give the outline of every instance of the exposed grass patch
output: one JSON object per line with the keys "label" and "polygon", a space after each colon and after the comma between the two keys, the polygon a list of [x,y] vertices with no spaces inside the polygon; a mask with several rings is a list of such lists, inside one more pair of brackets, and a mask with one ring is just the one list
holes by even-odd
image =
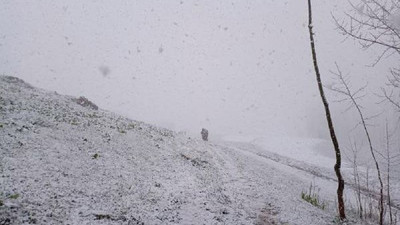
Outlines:
{"label": "exposed grass patch", "polygon": [[301,194],[301,198],[314,206],[323,210],[326,208],[326,203],[320,199],[319,194],[319,190],[317,191],[316,192],[315,187],[311,182],[308,192],[302,191]]}
{"label": "exposed grass patch", "polygon": [[205,166],[209,163],[207,161],[203,160],[197,158],[193,159],[192,158],[187,156],[187,155],[181,153],[180,155],[182,155],[180,156],[186,160],[190,161],[193,166],[200,167],[207,167]]}
{"label": "exposed grass patch", "polygon": [[111,216],[106,214],[95,214],[94,217],[95,215],[95,220],[101,220],[106,219],[110,220],[111,218]]}
{"label": "exposed grass patch", "polygon": [[70,124],[75,126],[79,125],[78,121],[75,119],[73,119],[70,123]]}
{"label": "exposed grass patch", "polygon": [[17,194],[13,194],[7,197],[10,199],[15,199],[19,198],[20,195],[16,193]]}
{"label": "exposed grass patch", "polygon": [[128,133],[126,131],[121,128],[118,127],[118,129],[119,133],[123,134]]}

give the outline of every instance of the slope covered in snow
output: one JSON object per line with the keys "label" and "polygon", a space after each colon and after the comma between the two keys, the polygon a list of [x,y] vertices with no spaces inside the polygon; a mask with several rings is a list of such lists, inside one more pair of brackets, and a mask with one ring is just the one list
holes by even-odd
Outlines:
{"label": "slope covered in snow", "polygon": [[[18,78],[1,76],[0,85],[0,224],[332,224],[335,218],[335,210],[329,202],[335,190],[321,191],[321,197],[328,200],[328,207],[324,210],[315,207],[301,199],[301,192],[307,189],[314,176],[307,171],[299,171],[255,152],[253,147],[231,143],[210,143],[190,138],[172,131],[122,117],[113,113],[97,109],[94,104],[83,98],[76,98],[34,88]],[[329,187],[334,187],[334,182],[325,179]]]}

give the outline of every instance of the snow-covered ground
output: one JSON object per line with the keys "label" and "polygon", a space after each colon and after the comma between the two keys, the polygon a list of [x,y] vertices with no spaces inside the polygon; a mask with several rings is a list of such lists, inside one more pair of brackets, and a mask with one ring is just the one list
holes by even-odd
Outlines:
{"label": "snow-covered ground", "polygon": [[[239,137],[226,141],[205,142],[172,131],[122,117],[107,111],[99,110],[72,97],[37,89],[17,78],[0,76],[0,224],[334,224],[336,213],[334,203],[336,187],[332,170],[333,160],[327,155],[315,153],[315,146],[321,146],[321,140],[262,138],[238,141]],[[319,196],[328,203],[325,210],[315,207],[301,199],[301,191],[307,191],[311,182],[320,189]]]}
{"label": "snow-covered ground", "polygon": [[223,141],[233,142],[248,143],[254,145],[259,151],[256,153],[268,152],[278,154],[278,155],[294,159],[312,164],[312,165],[331,169],[335,162],[335,157],[331,148],[330,144],[327,140],[306,138],[278,137],[262,137],[256,136],[252,137],[250,136],[244,137],[232,136],[223,137]]}
{"label": "snow-covered ground", "polygon": [[[324,197],[334,202],[337,185],[336,180],[336,176],[333,169],[335,162],[335,157],[330,140],[304,138],[282,137],[271,137],[249,136],[244,137],[236,136],[229,136],[222,138],[226,145],[233,145],[256,155],[278,163],[276,166],[288,172],[307,180],[312,180],[312,184],[323,191],[332,195]],[[358,171],[363,191],[362,198],[367,199],[373,196],[373,199],[377,200],[379,195],[379,184],[373,161],[367,162],[363,162],[358,165]],[[357,203],[355,192],[353,165],[348,157],[351,157],[351,153],[342,149],[342,164],[341,171],[345,181],[345,199],[347,202],[348,208],[352,208],[356,207]],[[400,208],[400,165],[392,159],[391,175],[391,202],[393,207],[398,211]],[[385,190],[386,190],[386,161],[380,161],[380,167],[384,181]],[[369,151],[358,157],[366,158],[370,157]],[[370,185],[368,189],[366,185]],[[385,192],[385,198],[387,197]]]}

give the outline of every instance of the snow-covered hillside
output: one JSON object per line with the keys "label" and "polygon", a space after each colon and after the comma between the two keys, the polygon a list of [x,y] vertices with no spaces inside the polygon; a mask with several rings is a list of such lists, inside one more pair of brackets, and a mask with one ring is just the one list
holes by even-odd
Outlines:
{"label": "snow-covered hillside", "polygon": [[[0,224],[332,224],[336,215],[334,207],[335,182],[328,179],[318,178],[307,170],[301,170],[295,166],[275,160],[279,156],[269,157],[256,151],[257,146],[226,142],[205,142],[178,134],[172,131],[136,121],[99,109],[86,100],[37,89],[17,78],[0,76]],[[301,199],[301,192],[308,189],[310,182],[320,179],[320,196],[328,202],[325,210],[315,207]]]}

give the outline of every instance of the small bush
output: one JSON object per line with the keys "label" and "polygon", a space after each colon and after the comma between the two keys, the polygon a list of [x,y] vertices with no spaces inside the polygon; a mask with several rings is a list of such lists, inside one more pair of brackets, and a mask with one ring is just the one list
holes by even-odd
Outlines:
{"label": "small bush", "polygon": [[92,159],[96,159],[100,157],[101,156],[97,153],[95,153],[92,157]]}
{"label": "small bush", "polygon": [[92,102],[86,98],[82,96],[76,99],[73,99],[76,103],[84,107],[94,110],[98,110],[98,106],[96,105]]}
{"label": "small bush", "polygon": [[76,125],[74,126],[79,125],[79,123],[77,119],[74,119],[70,121],[71,126],[72,125]]}
{"label": "small bush", "polygon": [[314,206],[319,208],[323,210],[324,210],[326,206],[325,202],[320,200],[318,192],[315,191],[315,187],[311,182],[310,187],[308,193],[303,191],[301,193],[301,198],[307,202],[308,202]]}
{"label": "small bush", "polygon": [[12,195],[11,195],[7,198],[11,199],[15,199],[19,198],[19,194],[14,194]]}
{"label": "small bush", "polygon": [[117,127],[117,131],[118,129],[119,133],[124,134],[127,132],[121,128]]}
{"label": "small bush", "polygon": [[110,215],[102,214],[95,214],[94,217],[95,215],[95,220],[96,220],[111,219],[111,216]]}

